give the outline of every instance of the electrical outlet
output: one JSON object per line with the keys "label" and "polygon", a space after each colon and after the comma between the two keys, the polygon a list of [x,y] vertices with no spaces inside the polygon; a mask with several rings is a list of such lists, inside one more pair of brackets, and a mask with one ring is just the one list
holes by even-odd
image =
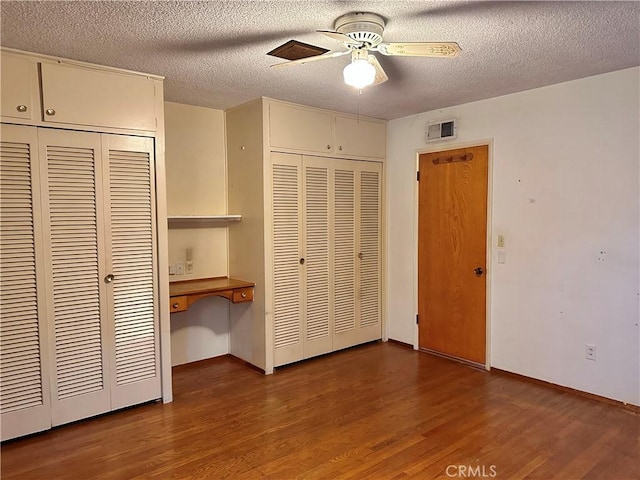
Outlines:
{"label": "electrical outlet", "polygon": [[193,261],[189,260],[188,259],[185,263],[185,273],[188,274],[192,274],[194,270]]}
{"label": "electrical outlet", "polygon": [[596,345],[589,344],[585,344],[585,357],[586,359],[595,361],[596,359]]}
{"label": "electrical outlet", "polygon": [[185,267],[184,262],[176,262],[175,267],[177,276],[178,275],[183,275],[185,272]]}

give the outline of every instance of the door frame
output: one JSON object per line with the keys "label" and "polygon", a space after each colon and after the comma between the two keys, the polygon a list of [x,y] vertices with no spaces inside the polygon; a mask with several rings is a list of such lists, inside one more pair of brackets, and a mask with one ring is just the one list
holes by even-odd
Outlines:
{"label": "door frame", "polygon": [[[493,176],[493,138],[489,139],[450,143],[438,143],[416,150],[415,159],[415,172],[419,172],[419,158],[421,154],[459,149],[486,145],[488,149],[487,198],[487,226],[486,251],[486,289],[485,293],[486,301],[485,315],[486,325],[485,370],[491,370],[491,307],[492,261],[492,228]],[[414,213],[414,258],[413,262],[414,276],[413,281],[414,303],[414,310],[417,317],[418,311],[418,243],[419,221],[419,190],[418,181],[414,181],[414,199],[413,203]],[[419,330],[416,322],[414,326],[414,337],[413,346],[414,350],[419,350]]]}

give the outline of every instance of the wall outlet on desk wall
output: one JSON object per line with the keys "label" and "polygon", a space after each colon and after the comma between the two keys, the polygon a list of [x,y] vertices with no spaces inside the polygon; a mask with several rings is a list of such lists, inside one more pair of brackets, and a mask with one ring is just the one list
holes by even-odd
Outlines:
{"label": "wall outlet on desk wall", "polygon": [[185,263],[183,262],[177,262],[169,265],[169,275],[181,275],[185,274]]}

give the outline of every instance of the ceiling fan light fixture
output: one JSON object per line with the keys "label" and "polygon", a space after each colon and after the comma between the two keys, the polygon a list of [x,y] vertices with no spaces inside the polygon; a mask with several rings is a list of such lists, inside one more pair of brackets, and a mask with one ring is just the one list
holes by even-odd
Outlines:
{"label": "ceiling fan light fixture", "polygon": [[360,89],[373,84],[376,74],[376,68],[365,58],[359,58],[354,60],[344,68],[343,73],[345,83],[356,88]]}

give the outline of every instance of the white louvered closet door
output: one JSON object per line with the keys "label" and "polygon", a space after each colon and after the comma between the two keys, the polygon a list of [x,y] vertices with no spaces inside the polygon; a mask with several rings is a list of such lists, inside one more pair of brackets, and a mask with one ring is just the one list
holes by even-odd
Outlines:
{"label": "white louvered closet door", "polygon": [[38,133],[43,191],[43,208],[45,243],[45,263],[47,282],[47,298],[51,367],[51,412],[53,425],[59,425],[105,412],[110,410],[108,355],[106,339],[108,330],[103,313],[106,309],[106,297],[102,287],[105,275],[104,233],[103,226],[105,222],[102,210],[103,193],[100,180],[102,164],[101,151],[101,139],[99,134],[46,129],[39,129]]}
{"label": "white louvered closet door", "polygon": [[356,319],[356,215],[356,171],[357,161],[335,160],[333,174],[333,207],[332,218],[334,234],[333,277],[333,309],[334,325],[333,344],[334,350],[352,346],[358,343],[358,335]]}
{"label": "white louvered closet door", "polygon": [[303,224],[304,228],[303,249],[305,276],[304,302],[305,306],[303,351],[305,359],[332,351],[332,313],[330,288],[331,284],[330,259],[333,253],[330,228],[331,170],[332,161],[328,159],[304,156],[302,161],[303,171]]}
{"label": "white louvered closet door", "polygon": [[104,208],[107,221],[105,228],[106,272],[113,276],[113,281],[104,285],[107,296],[107,309],[105,317],[109,328],[108,347],[110,356],[111,388],[111,408],[116,409],[159,398],[161,393],[159,354],[159,318],[157,308],[156,236],[154,170],[154,154],[153,139],[102,134],[103,156]]}
{"label": "white louvered closet door", "polygon": [[358,162],[357,201],[357,223],[358,227],[357,236],[358,265],[356,279],[358,303],[357,319],[358,337],[358,343],[376,340],[381,338],[381,260],[382,182],[382,164],[373,162]]}
{"label": "white louvered closet door", "polygon": [[304,265],[300,263],[302,258],[302,175],[301,156],[276,153],[271,153],[271,188],[273,259],[273,281],[274,367],[303,359],[304,317],[303,296],[304,288]]}
{"label": "white louvered closet door", "polygon": [[37,131],[34,127],[2,125],[0,129],[0,359],[0,402],[1,440],[5,440],[50,428],[51,422],[48,370],[46,318],[43,273],[41,266],[42,244],[37,138]]}

